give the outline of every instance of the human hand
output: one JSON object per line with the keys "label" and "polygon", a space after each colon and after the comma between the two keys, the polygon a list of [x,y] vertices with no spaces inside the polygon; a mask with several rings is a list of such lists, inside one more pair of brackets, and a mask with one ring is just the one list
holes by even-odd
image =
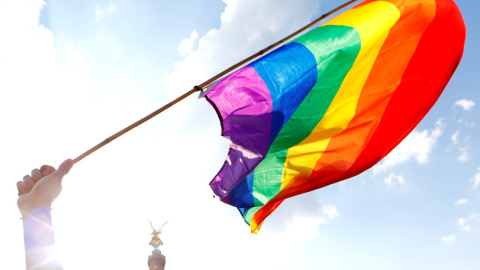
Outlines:
{"label": "human hand", "polygon": [[22,181],[17,182],[17,188],[19,196],[17,201],[17,205],[23,217],[27,217],[34,211],[39,208],[50,208],[52,203],[59,195],[62,189],[62,179],[70,170],[74,164],[71,159],[67,159],[61,164],[57,170],[52,166],[44,165],[39,169],[34,169],[31,173],[31,175],[26,175]]}

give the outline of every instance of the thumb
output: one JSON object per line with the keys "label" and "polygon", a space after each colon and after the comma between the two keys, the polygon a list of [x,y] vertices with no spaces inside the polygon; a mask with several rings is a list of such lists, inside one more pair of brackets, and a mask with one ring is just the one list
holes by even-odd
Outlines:
{"label": "thumb", "polygon": [[54,172],[58,177],[62,178],[70,171],[74,164],[73,160],[69,159],[66,160],[60,164],[58,169]]}

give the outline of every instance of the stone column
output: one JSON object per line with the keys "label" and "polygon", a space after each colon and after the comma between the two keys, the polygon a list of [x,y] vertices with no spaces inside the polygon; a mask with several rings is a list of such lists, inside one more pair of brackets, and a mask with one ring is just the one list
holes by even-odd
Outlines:
{"label": "stone column", "polygon": [[153,250],[151,255],[148,258],[148,265],[150,270],[163,270],[165,269],[166,259],[164,255],[162,254],[160,250],[156,249],[154,250]]}

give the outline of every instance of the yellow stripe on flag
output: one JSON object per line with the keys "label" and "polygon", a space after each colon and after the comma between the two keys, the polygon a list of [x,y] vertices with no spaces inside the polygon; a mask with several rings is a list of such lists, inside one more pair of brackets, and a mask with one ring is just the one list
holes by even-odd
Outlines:
{"label": "yellow stripe on flag", "polygon": [[356,60],[328,109],[323,118],[309,136],[299,144],[289,149],[284,168],[285,168],[281,189],[287,188],[294,178],[308,178],[310,175],[317,161],[322,155],[329,143],[332,137],[344,131],[354,116],[358,100],[362,89],[367,79],[378,54],[390,30],[400,17],[400,11],[391,3],[383,1],[377,1],[348,11],[327,23],[324,25],[341,25],[355,28],[361,39],[361,48],[358,56]]}

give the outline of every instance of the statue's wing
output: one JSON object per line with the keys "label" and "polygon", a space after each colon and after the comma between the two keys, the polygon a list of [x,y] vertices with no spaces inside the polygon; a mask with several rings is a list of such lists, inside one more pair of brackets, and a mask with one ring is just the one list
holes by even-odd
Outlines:
{"label": "statue's wing", "polygon": [[147,220],[149,223],[151,227],[154,232],[156,231],[152,224],[152,222],[147,219]]}
{"label": "statue's wing", "polygon": [[161,229],[166,225],[168,221],[166,221],[158,230],[158,232],[161,232]]}

